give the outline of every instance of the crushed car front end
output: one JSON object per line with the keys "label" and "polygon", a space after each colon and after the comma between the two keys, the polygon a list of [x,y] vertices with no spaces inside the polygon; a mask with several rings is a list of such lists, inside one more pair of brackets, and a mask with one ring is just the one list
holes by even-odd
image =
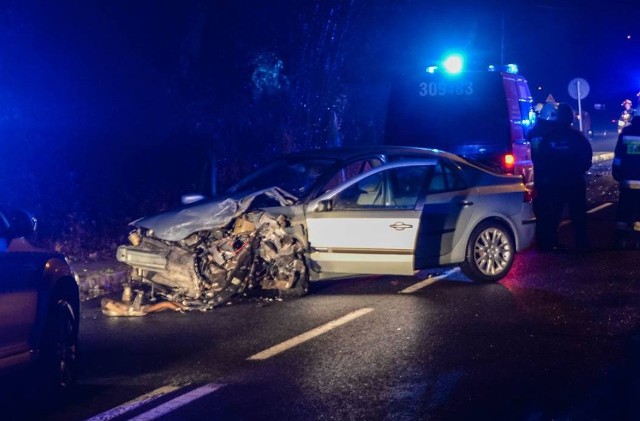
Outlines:
{"label": "crushed car front end", "polygon": [[[166,217],[175,221],[174,226],[164,222],[139,220],[135,222],[136,229],[129,234],[129,244],[118,247],[116,256],[118,260],[131,266],[131,281],[151,285],[153,298],[157,296],[177,304],[177,308],[184,310],[196,309],[208,310],[227,302],[235,295],[247,289],[273,289],[281,291],[283,295],[304,295],[308,288],[308,275],[306,267],[307,244],[304,224],[296,215],[293,198],[276,190],[251,195],[236,202],[234,206],[229,206],[229,201],[215,202],[200,208],[190,207],[187,212],[190,227],[177,234],[181,221],[180,211]],[[277,201],[279,206],[263,208],[261,198],[264,194]],[[176,240],[190,230],[196,230],[181,238]],[[200,211],[204,217],[194,217]]]}

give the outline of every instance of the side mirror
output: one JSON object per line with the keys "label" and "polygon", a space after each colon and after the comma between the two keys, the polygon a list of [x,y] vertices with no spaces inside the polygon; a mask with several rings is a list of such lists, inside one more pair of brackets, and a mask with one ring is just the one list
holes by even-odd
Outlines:
{"label": "side mirror", "polygon": [[326,199],[318,202],[316,209],[317,212],[328,212],[332,210],[333,208],[333,203],[332,199]]}

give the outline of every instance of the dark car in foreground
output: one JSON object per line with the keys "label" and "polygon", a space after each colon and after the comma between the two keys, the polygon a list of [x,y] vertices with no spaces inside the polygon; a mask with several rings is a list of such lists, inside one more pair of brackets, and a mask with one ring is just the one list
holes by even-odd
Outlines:
{"label": "dark car in foreground", "polygon": [[73,273],[63,255],[34,247],[27,239],[35,230],[36,220],[24,211],[0,207],[0,373],[3,387],[8,388],[12,387],[8,379],[18,377],[27,380],[38,392],[63,390],[72,384],[74,380],[79,326],[79,297],[78,286]]}
{"label": "dark car in foreground", "polygon": [[422,269],[456,264],[473,280],[484,282],[498,281],[508,273],[517,252],[529,246],[534,236],[534,218],[529,193],[519,176],[500,174],[483,165],[446,152],[422,148],[381,146],[377,147],[318,150],[287,155],[272,162],[234,185],[222,197],[198,201],[174,210],[134,221],[135,230],[130,235],[131,244],[118,247],[117,259],[132,266],[132,280],[150,284],[172,301],[203,308],[214,306],[248,287],[280,290],[285,296],[306,294],[309,281],[367,274],[411,275]]}

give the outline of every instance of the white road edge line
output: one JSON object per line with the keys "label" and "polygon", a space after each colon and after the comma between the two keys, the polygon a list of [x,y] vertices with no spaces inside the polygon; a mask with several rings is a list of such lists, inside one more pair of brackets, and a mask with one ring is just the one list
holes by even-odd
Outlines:
{"label": "white road edge line", "polygon": [[121,405],[90,418],[85,421],[108,421],[148,403],[153,401],[162,396],[178,389],[180,387],[174,386],[164,386],[159,388],[127,402]]}
{"label": "white road edge line", "polygon": [[[599,211],[612,205],[611,201],[603,204],[591,209],[587,211],[587,214],[591,214]],[[559,225],[560,227],[565,226],[571,223],[571,221],[569,220],[563,220]]]}
{"label": "white road edge line", "polygon": [[340,318],[334,320],[283,342],[253,355],[247,358],[247,360],[264,360],[274,356],[331,330],[339,326],[349,322],[373,311],[373,308],[363,308],[347,314]]}
{"label": "white road edge line", "polygon": [[400,294],[407,294],[412,293],[416,291],[432,284],[438,281],[447,277],[460,269],[457,267],[449,270],[440,275],[434,277],[430,277],[426,279],[408,287],[398,292]]}
{"label": "white road edge line", "polygon": [[156,419],[173,411],[219,389],[225,385],[211,383],[190,391],[164,403],[146,412],[142,413],[135,417],[130,419],[129,421],[148,421]]}

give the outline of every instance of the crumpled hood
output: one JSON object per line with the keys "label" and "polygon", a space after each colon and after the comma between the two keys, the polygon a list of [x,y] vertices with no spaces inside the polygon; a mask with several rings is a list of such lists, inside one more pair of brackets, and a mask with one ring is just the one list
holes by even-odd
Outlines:
{"label": "crumpled hood", "polygon": [[206,200],[187,205],[155,215],[138,219],[129,225],[153,230],[155,237],[168,241],[177,241],[185,238],[197,231],[210,230],[224,227],[241,214],[246,212],[255,198],[261,195],[265,195],[274,199],[282,206],[289,206],[298,202],[298,198],[277,187],[273,187],[243,196],[239,199],[233,198]]}

